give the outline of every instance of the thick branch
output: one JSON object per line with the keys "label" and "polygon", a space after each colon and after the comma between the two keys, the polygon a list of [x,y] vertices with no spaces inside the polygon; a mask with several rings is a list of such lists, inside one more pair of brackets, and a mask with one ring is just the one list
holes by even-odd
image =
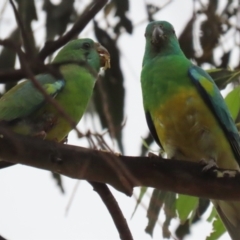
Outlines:
{"label": "thick branch", "polygon": [[217,178],[210,174],[203,173],[201,164],[174,160],[169,160],[158,158],[118,156],[111,153],[94,150],[90,150],[85,148],[60,144],[53,142],[17,135],[0,128],[0,158],[15,163],[19,163],[59,173],[72,178],[83,179],[91,181],[106,183],[111,185],[118,190],[130,195],[132,194],[132,188],[138,186],[145,186],[157,188],[162,190],[208,198],[228,200],[240,200],[240,175],[233,178]]}

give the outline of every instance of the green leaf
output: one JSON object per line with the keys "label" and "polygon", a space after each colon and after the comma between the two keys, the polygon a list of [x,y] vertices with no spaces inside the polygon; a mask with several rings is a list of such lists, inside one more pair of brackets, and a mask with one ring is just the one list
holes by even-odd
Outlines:
{"label": "green leaf", "polygon": [[197,207],[198,203],[198,199],[199,198],[190,196],[179,194],[178,197],[176,204],[176,207],[178,215],[181,221],[181,222],[185,222],[187,219],[190,213]]}
{"label": "green leaf", "polygon": [[166,217],[170,217],[172,218],[176,217],[176,199],[177,201],[176,196],[177,196],[176,193],[170,192],[168,192],[165,198],[164,205],[164,210]]}
{"label": "green leaf", "polygon": [[[142,144],[146,149],[150,150],[149,145],[146,140],[147,139],[141,138],[142,140]],[[150,134],[150,136],[151,136],[151,135]]]}
{"label": "green leaf", "polygon": [[142,199],[146,192],[148,188],[146,187],[141,187],[140,193],[138,198],[133,212],[131,218],[133,217],[138,207],[141,202]]}
{"label": "green leaf", "polygon": [[213,232],[210,234],[211,235],[207,237],[206,240],[215,240],[219,238],[221,236],[226,232],[226,230],[219,216],[217,215],[216,214],[216,218],[213,223]]}
{"label": "green leaf", "polygon": [[233,70],[221,68],[219,69],[212,69],[206,70],[208,74],[212,77],[219,89],[223,89],[225,88],[227,84],[232,82],[237,81],[240,75],[240,71],[238,70]]}
{"label": "green leaf", "polygon": [[192,225],[196,223],[200,220],[202,215],[205,213],[208,208],[210,203],[209,199],[199,198],[198,199],[198,203],[197,207],[193,210],[189,218],[183,223],[179,224],[179,225],[175,231],[175,233],[178,239],[184,239],[184,237],[190,233]]}
{"label": "green leaf", "polygon": [[168,192],[157,190],[159,189],[154,189],[152,194],[150,202],[148,208],[147,212],[148,224],[145,230],[148,233],[152,236],[154,228],[158,219],[159,214]]}
{"label": "green leaf", "polygon": [[225,99],[225,101],[229,109],[233,119],[235,120],[233,121],[235,121],[238,115],[240,107],[240,86],[238,86],[235,88],[230,92],[228,94]]}
{"label": "green leaf", "polygon": [[145,230],[148,233],[152,236],[159,214],[163,206],[164,206],[164,210],[166,217],[162,228],[163,232],[163,237],[166,238],[170,238],[171,234],[169,230],[169,226],[171,221],[176,215],[175,211],[176,193],[161,191],[157,189],[154,189],[151,198],[147,212],[148,222],[148,224]]}
{"label": "green leaf", "polygon": [[216,207],[212,207],[212,210],[207,220],[208,222],[212,222],[213,220],[213,230],[210,235],[205,239],[207,240],[215,240],[219,238],[221,236],[226,232],[226,229],[221,220],[215,208]]}
{"label": "green leaf", "polygon": [[63,194],[65,193],[62,181],[62,178],[60,174],[52,172],[52,176],[60,190]]}
{"label": "green leaf", "polygon": [[215,219],[217,215],[218,216],[217,212],[214,206],[213,205],[212,210],[207,220],[208,222],[212,222],[210,221],[214,220],[214,217]]}
{"label": "green leaf", "polygon": [[176,217],[176,193],[171,192],[167,192],[167,194],[165,198],[164,205],[164,212],[166,216],[166,218],[163,225],[162,230],[163,231],[162,233],[164,238],[169,238],[171,237],[171,233],[169,229],[169,228],[172,218]]}

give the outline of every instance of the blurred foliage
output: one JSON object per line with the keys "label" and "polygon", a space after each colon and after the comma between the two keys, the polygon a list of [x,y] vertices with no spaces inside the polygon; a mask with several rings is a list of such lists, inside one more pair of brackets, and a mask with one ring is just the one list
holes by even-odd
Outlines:
{"label": "blurred foliage", "polygon": [[133,212],[131,218],[133,217],[138,207],[141,202],[143,197],[147,190],[147,187],[141,187],[140,189],[140,193],[138,199],[137,197],[137,201]]}
{"label": "blurred foliage", "polygon": [[238,86],[235,88],[230,92],[228,94],[225,99],[225,101],[230,111],[231,115],[234,120],[236,120],[238,116],[240,107],[240,86]]}
{"label": "blurred foliage", "polygon": [[[0,55],[0,70],[11,69],[15,66],[16,56],[16,52],[9,48],[3,47],[3,48]],[[20,33],[18,28],[15,28],[7,39],[13,41],[14,41],[19,44],[20,44],[21,40],[20,37]],[[5,84],[5,91],[6,91],[10,90],[14,85],[15,87],[16,82],[12,82]]]}
{"label": "blurred foliage", "polygon": [[36,11],[35,2],[36,1],[30,0],[32,1],[22,0],[16,0],[16,1],[18,4],[18,10],[21,18],[24,25],[28,40],[28,44],[31,46],[27,46],[31,49],[31,54],[35,54],[37,51],[34,35],[31,25],[33,20],[37,20],[38,19]]}
{"label": "blurred foliage", "polygon": [[[177,228],[175,231],[176,236],[180,239],[183,239],[183,237],[189,234],[190,234],[191,229],[190,231],[191,226],[201,220],[202,215],[205,213],[208,208],[210,204],[210,200],[208,199],[199,198],[189,197],[189,200],[192,204],[192,211],[190,212],[190,216],[187,216],[187,218],[185,218]],[[182,197],[183,199],[189,196],[179,195],[180,197],[177,199],[181,199],[181,196],[184,196]],[[180,207],[178,204],[178,211],[182,209]],[[186,200],[186,204],[188,203],[188,199],[184,199]],[[197,198],[197,203],[195,206],[196,201],[195,201]]]}
{"label": "blurred foliage", "polygon": [[65,32],[67,27],[69,23],[73,23],[76,18],[77,14],[75,9],[74,6],[74,1],[76,0],[63,0],[57,5],[53,4],[50,0],[44,0],[43,9],[46,13],[46,40],[53,40],[56,36],[60,36]]}
{"label": "blurred foliage", "polygon": [[224,226],[218,214],[217,213],[216,209],[213,206],[212,209],[211,213],[208,218],[207,221],[208,219],[208,221],[213,223],[213,228],[217,230],[216,231],[212,231],[208,237],[207,236],[206,240],[213,240],[217,239],[226,231]]}
{"label": "blurred foliage", "polygon": [[[230,83],[235,87],[226,97],[226,101],[236,122],[240,122],[240,116],[239,112],[240,104],[239,80],[240,70],[240,62],[233,71],[228,68],[234,55],[232,54],[235,50],[239,51],[239,31],[237,23],[237,16],[239,4],[236,0],[223,1],[220,8],[220,0],[203,1],[197,0],[193,0],[193,4],[192,15],[184,27],[179,37],[180,45],[187,57],[191,59],[204,68],[208,63],[208,72],[212,77],[221,91]],[[93,20],[93,30],[98,41],[108,49],[111,55],[111,69],[105,72],[105,76],[101,77],[95,87],[94,100],[95,108],[94,113],[98,115],[101,122],[102,127],[108,129],[111,137],[117,141],[120,150],[123,152],[124,148],[122,141],[122,127],[124,120],[125,94],[124,81],[124,76],[120,62],[121,52],[118,45],[118,40],[122,33],[132,34],[136,26],[133,25],[134,19],[130,19],[128,15],[131,0],[110,0],[103,10],[103,18],[100,23]],[[176,236],[181,239],[191,232],[191,226],[200,220],[203,214],[209,206],[209,200],[189,197],[161,191],[154,189],[147,212],[148,224],[145,231],[152,235],[161,210],[165,213],[166,218],[163,224],[163,236],[167,238],[171,236],[169,229],[170,222],[177,214],[181,221],[175,232]],[[16,0],[19,12],[25,27],[32,52],[35,53],[38,49],[35,42],[34,34],[32,27],[32,22],[38,19],[38,11],[42,11],[46,16],[46,21],[44,26],[46,35],[45,41],[54,39],[64,34],[66,31],[77,18],[80,4],[87,4],[82,0],[62,0],[57,4],[53,4],[51,0]],[[175,1],[153,1],[144,1],[147,16],[144,22],[158,20],[156,16],[170,3]],[[9,49],[2,48],[0,55],[0,70],[13,68],[16,60],[16,53]],[[225,229],[214,208],[208,221],[213,222],[214,231],[207,240],[216,239],[224,233]],[[152,137],[149,133],[143,142],[140,155],[144,156],[149,150],[149,146],[154,142]],[[8,38],[20,44],[22,40],[19,32],[19,28],[12,31]],[[148,188],[142,187],[133,214],[146,194]],[[64,192],[60,175],[53,174],[54,177],[61,191]],[[233,47],[229,48],[224,45],[231,38]],[[17,83],[6,84],[5,89],[8,90]],[[41,3],[41,9],[36,9],[37,1]],[[215,51],[219,51],[216,59]]]}
{"label": "blurred foliage", "polygon": [[129,0],[111,0],[107,5],[105,8],[105,17],[112,11],[114,11],[116,19],[119,19],[117,23],[113,27],[112,25],[113,30],[116,34],[120,34],[121,28],[124,28],[127,32],[131,34],[133,30],[133,26],[131,21],[126,15],[129,10]]}
{"label": "blurred foliage", "polygon": [[63,194],[65,193],[62,180],[61,175],[57,173],[52,173],[52,176],[60,190]]}
{"label": "blurred foliage", "polygon": [[116,40],[112,39],[109,34],[98,26],[97,22],[94,21],[94,29],[97,40],[104,46],[107,48],[111,56],[111,67],[105,74],[96,84],[96,90],[94,94],[94,102],[100,118],[101,122],[103,128],[108,128],[110,135],[117,140],[120,149],[123,153],[122,132],[121,125],[123,121],[124,113],[124,96],[125,92],[123,84],[123,77],[122,70],[120,66],[120,55],[119,50],[116,44]]}

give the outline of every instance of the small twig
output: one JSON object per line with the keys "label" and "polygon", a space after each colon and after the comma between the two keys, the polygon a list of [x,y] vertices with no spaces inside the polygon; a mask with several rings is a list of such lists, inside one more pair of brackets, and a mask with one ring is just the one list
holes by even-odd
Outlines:
{"label": "small twig", "polygon": [[112,194],[110,190],[106,184],[96,182],[88,181],[93,187],[100,197],[108,210],[120,235],[120,239],[125,240],[133,240],[133,238],[131,232],[119,206],[116,200]]}
{"label": "small twig", "polygon": [[113,122],[112,117],[110,113],[109,106],[109,102],[107,98],[107,93],[106,95],[103,85],[101,77],[100,79],[98,79],[97,83],[96,83],[98,87],[100,95],[101,95],[102,101],[101,101],[103,105],[103,110],[106,118],[107,124],[108,122],[108,127],[110,135],[112,138],[116,138],[116,134],[115,129]]}
{"label": "small twig", "polygon": [[[117,159],[117,157],[115,161],[112,161],[112,159],[108,157],[104,158],[104,159],[106,163],[115,173],[119,180],[120,181],[121,181],[125,189],[130,189],[132,184],[137,185],[139,185],[139,182],[137,178],[135,178],[122,162]],[[114,155],[118,156],[120,154],[114,152],[108,145],[101,135],[101,134],[94,133],[94,134],[89,131],[84,135],[81,135],[86,137],[89,141],[90,147],[94,149],[95,150],[97,150],[96,144],[95,144],[93,139],[92,136],[95,136],[100,146],[105,146],[109,151],[111,153]]]}
{"label": "small twig", "polygon": [[[54,71],[55,68],[60,66],[64,64],[70,63],[74,63],[85,67],[95,76],[97,75],[96,72],[94,72],[92,68],[89,67],[89,65],[87,65],[85,61],[67,61],[59,63],[56,63],[44,64],[40,61],[37,58],[36,61],[29,63],[29,67],[34,75],[39,74],[44,72],[48,72],[54,76],[56,75],[56,71]],[[0,69],[0,83],[4,83],[15,82],[24,78],[27,78],[27,76],[23,69],[12,69],[8,70],[9,69],[2,71]],[[7,46],[3,43],[7,40],[0,40],[0,45],[4,45],[12,49],[15,50],[15,47],[14,49],[8,45],[9,46]]]}
{"label": "small twig", "polygon": [[67,215],[74,199],[76,193],[79,185],[80,184],[80,180],[78,180],[75,185],[69,200],[66,208],[65,215]]}
{"label": "small twig", "polygon": [[39,52],[38,56],[41,60],[45,60],[46,57],[51,54],[64,45],[74,37],[80,33],[84,28],[104,6],[107,2],[107,0],[99,0],[97,1],[92,1],[87,8],[86,8],[70,30],[64,35],[56,40],[57,41],[50,41],[46,42],[44,48]]}

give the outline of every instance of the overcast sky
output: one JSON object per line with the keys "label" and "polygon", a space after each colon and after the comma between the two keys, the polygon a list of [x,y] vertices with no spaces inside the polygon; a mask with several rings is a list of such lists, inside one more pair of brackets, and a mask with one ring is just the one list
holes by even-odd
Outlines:
{"label": "overcast sky", "polygon": [[[10,240],[35,240],[50,239],[54,240],[69,239],[119,239],[118,233],[107,210],[98,196],[87,182],[81,180],[75,196],[67,215],[66,209],[72,193],[77,181],[63,176],[63,182],[66,193],[62,195],[52,179],[49,172],[25,166],[18,165],[1,171],[0,176],[0,235]],[[124,72],[126,92],[126,103],[125,116],[127,120],[124,130],[124,144],[127,155],[138,156],[140,151],[141,137],[145,137],[148,132],[143,112],[140,82],[141,65],[145,42],[144,35],[147,17],[144,5],[145,0],[130,0],[130,9],[129,16],[135,26],[133,34],[122,34],[119,40],[119,46],[121,50],[121,63]],[[162,239],[161,227],[164,217],[160,218],[158,226],[155,228],[153,238],[146,234],[144,230],[147,224],[146,211],[151,191],[144,197],[144,202],[137,211],[134,217],[130,219],[136,201],[134,197],[130,198],[121,193],[111,189],[120,206],[132,232],[134,239],[138,240],[145,239]],[[175,0],[155,17],[160,20],[167,20],[173,24],[178,36],[191,16],[193,0]],[[3,19],[0,25],[0,39],[6,37],[16,24],[11,9],[9,5],[3,15]],[[196,224],[192,229],[192,234],[186,240],[195,239],[200,240],[205,238],[211,230],[211,225],[206,222]],[[45,14],[38,14],[39,21],[34,23],[33,27],[37,33],[37,42],[41,47],[44,37],[43,25],[45,20]],[[85,116],[79,124],[80,131],[84,132],[93,127],[90,118]],[[72,132],[69,138],[69,144],[88,147],[87,142],[76,138],[76,134]],[[92,24],[90,23],[80,36],[95,38],[91,32]],[[101,131],[98,119],[93,122],[97,130]],[[171,229],[175,229],[177,221],[172,221]],[[221,240],[230,240],[226,234]],[[135,189],[134,194],[138,196],[139,189]],[[36,1],[39,9],[42,1]],[[101,11],[96,18],[101,19]],[[5,1],[0,1],[0,8]],[[161,1],[149,1],[145,2],[163,2]],[[84,5],[80,4],[81,10]],[[154,149],[158,149],[155,144]]]}

